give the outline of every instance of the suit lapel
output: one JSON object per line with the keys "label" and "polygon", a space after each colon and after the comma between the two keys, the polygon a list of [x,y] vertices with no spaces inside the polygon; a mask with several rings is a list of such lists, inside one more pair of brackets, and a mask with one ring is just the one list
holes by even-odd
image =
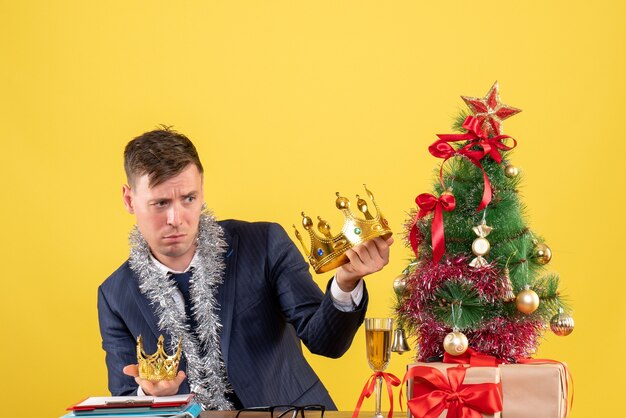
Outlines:
{"label": "suit lapel", "polygon": [[226,242],[228,243],[228,248],[225,257],[225,271],[222,284],[219,288],[217,299],[219,306],[219,315],[222,326],[220,339],[222,355],[225,364],[228,365],[230,337],[232,329],[233,312],[235,303],[236,283],[237,250],[238,240],[238,235],[233,236],[224,228]]}
{"label": "suit lapel", "polygon": [[154,335],[156,341],[161,333],[157,324],[157,319],[148,299],[139,291],[138,279],[135,273],[131,271],[131,280],[128,281],[129,287],[128,285],[129,290],[133,297],[147,324],[148,324]]}

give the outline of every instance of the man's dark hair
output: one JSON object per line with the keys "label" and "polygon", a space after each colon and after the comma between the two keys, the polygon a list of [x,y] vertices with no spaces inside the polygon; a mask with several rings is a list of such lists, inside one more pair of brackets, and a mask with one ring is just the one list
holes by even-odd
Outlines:
{"label": "man's dark hair", "polygon": [[149,182],[149,187],[154,187],[181,173],[190,164],[194,164],[202,175],[203,168],[194,144],[185,136],[166,126],[161,126],[160,129],[147,132],[135,138],[128,143],[124,152],[124,163],[128,184],[132,187],[138,177],[148,174]]}

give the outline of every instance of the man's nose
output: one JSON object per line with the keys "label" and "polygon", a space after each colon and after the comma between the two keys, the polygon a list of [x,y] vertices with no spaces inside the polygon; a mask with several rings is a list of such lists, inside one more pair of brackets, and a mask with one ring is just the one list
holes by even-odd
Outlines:
{"label": "man's nose", "polygon": [[175,227],[176,227],[180,226],[181,222],[181,212],[180,214],[181,209],[179,208],[177,204],[173,204],[169,209],[167,213],[167,221],[168,225]]}

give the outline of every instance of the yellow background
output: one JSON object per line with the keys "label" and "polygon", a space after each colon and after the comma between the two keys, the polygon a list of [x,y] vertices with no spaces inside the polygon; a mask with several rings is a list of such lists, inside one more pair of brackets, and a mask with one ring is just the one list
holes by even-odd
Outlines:
{"label": "yellow background", "polygon": [[[338,227],[342,219],[334,207],[334,191],[353,196],[367,182],[397,233],[418,193],[429,191],[437,161],[426,149],[438,133],[449,133],[452,118],[463,105],[459,95],[483,96],[495,80],[499,80],[503,102],[525,110],[505,123],[505,130],[519,141],[512,160],[524,171],[523,192],[530,226],[546,238],[554,253],[551,270],[560,274],[575,311],[576,331],[567,339],[547,335],[538,355],[568,362],[577,380],[573,417],[619,416],[625,370],[620,356],[626,346],[623,259],[623,182],[626,13],[621,2],[597,1],[505,2],[305,1],[4,1],[0,9],[0,124],[1,262],[0,322],[3,416],[10,400],[30,416],[60,416],[67,405],[86,396],[107,394],[104,360],[97,323],[96,288],[128,255],[126,236],[134,220],[122,209],[122,147],[133,137],[162,123],[173,125],[195,141],[206,167],[206,199],[219,217],[279,221],[291,234],[291,224],[300,222],[299,211],[323,215]],[[341,409],[352,410],[368,373],[361,330],[349,352],[338,361],[308,356]],[[410,252],[397,239],[389,268],[369,279],[371,316],[390,315],[393,278],[402,271]],[[394,355],[389,370],[400,376],[411,357]]]}

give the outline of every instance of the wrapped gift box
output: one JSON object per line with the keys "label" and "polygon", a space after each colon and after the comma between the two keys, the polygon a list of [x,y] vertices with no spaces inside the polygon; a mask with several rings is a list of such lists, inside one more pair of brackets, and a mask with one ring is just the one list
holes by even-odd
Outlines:
{"label": "wrapped gift box", "polygon": [[565,418],[567,414],[567,383],[564,364],[556,363],[539,363],[535,364],[504,364],[499,366],[501,374],[503,389],[503,418],[524,418],[528,417],[539,418]]}
{"label": "wrapped gift box", "polygon": [[[498,384],[500,381],[500,370],[496,367],[470,367],[464,366],[466,373],[462,384],[470,385],[484,383],[491,383]],[[448,380],[447,369],[453,367],[458,367],[458,364],[438,363],[424,363],[418,362],[408,366],[408,369],[419,366],[433,368],[439,370]],[[409,378],[407,382],[407,401],[412,399],[416,391],[418,391],[417,385],[423,384],[421,379],[417,379]],[[486,418],[500,418],[502,413],[498,412],[494,414],[483,414],[482,416]],[[421,418],[412,414],[410,409],[407,406],[408,418]],[[444,410],[438,417],[445,418],[448,410]]]}
{"label": "wrapped gift box", "polygon": [[[545,363],[537,362],[530,364],[502,364],[498,368],[490,367],[470,367],[467,371],[464,383],[470,384],[501,381],[503,401],[502,418],[565,418],[568,414],[567,402],[568,398],[567,376],[564,363]],[[424,363],[418,362],[408,366],[408,368],[419,366],[433,367],[439,370],[445,375],[447,368],[457,366],[456,364],[440,363]],[[414,379],[409,379],[407,386],[407,400],[413,398]],[[408,409],[408,418],[415,418]],[[500,413],[496,415],[489,415],[499,417]],[[445,413],[440,417],[446,417]]]}

